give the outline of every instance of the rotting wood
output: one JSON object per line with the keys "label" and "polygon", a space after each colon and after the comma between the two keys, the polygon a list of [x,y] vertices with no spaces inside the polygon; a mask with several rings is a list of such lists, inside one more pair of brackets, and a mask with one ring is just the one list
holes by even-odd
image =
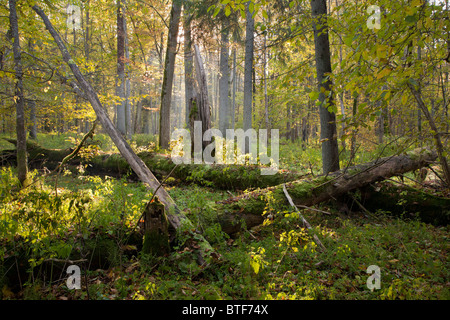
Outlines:
{"label": "rotting wood", "polygon": [[147,204],[144,211],[144,239],[142,251],[147,254],[153,254],[159,256],[163,255],[169,252],[169,243],[168,222],[164,205],[159,200],[157,196]]}

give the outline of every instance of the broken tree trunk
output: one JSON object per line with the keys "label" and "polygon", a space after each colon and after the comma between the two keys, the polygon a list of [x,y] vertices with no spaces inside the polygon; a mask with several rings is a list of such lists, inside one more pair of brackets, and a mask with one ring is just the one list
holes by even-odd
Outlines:
{"label": "broken tree trunk", "polygon": [[169,252],[169,244],[168,221],[165,213],[164,206],[159,200],[157,196],[147,204],[144,213],[144,239],[142,252],[159,256]]}
{"label": "broken tree trunk", "polygon": [[[311,206],[343,195],[348,192],[387,178],[416,170],[429,164],[438,158],[435,152],[415,150],[407,155],[394,156],[379,159],[375,161],[348,168],[332,173],[327,176],[321,176],[311,180],[301,180],[286,183],[286,188],[296,206]],[[240,231],[243,224],[248,228],[261,224],[265,218],[262,214],[266,207],[268,198],[280,205],[287,202],[283,190],[283,184],[274,187],[258,190],[219,202],[219,214],[218,219],[225,233],[232,234]]]}
{"label": "broken tree trunk", "polygon": [[208,141],[202,141],[201,145],[195,144],[194,141],[194,137],[196,128],[195,123],[197,121],[201,121],[201,133],[198,131],[199,136],[203,137],[204,133],[211,128],[211,114],[209,100],[206,77],[202,58],[198,46],[194,45],[195,80],[194,95],[189,102],[189,125],[191,136],[192,149],[193,154],[198,153],[203,153],[204,148],[208,145]]}
{"label": "broken tree trunk", "polygon": [[[181,212],[173,200],[164,188],[159,188],[159,182],[145,164],[133,151],[124,138],[116,128],[108,116],[91,84],[84,78],[75,62],[71,57],[61,38],[42,9],[35,4],[32,8],[42,19],[47,29],[54,39],[62,54],[64,61],[68,64],[78,83],[88,99],[102,125],[122,155],[142,182],[147,185],[153,191],[157,190],[157,194],[161,202],[164,204],[167,216],[171,226],[176,230],[187,225],[189,229],[195,230],[192,224]],[[213,250],[209,243],[202,237],[197,236],[200,240],[200,263],[204,263],[206,258]]]}

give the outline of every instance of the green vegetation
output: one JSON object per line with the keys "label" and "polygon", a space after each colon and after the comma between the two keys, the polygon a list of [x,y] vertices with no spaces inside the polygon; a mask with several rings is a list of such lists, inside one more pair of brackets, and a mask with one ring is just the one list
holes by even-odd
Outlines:
{"label": "green vegetation", "polygon": [[[261,209],[267,218],[263,225],[230,237],[222,231],[216,219],[217,202],[230,197],[228,192],[194,184],[188,185],[167,185],[166,189],[196,227],[221,255],[206,267],[198,267],[194,253],[195,243],[179,234],[171,252],[159,257],[142,253],[142,236],[133,230],[151,195],[141,184],[128,180],[126,176],[120,179],[90,176],[63,171],[55,190],[55,175],[43,176],[36,170],[31,172],[33,184],[20,191],[14,169],[3,167],[1,171],[0,235],[1,247],[0,256],[2,275],[0,282],[2,299],[87,299],[87,289],[92,299],[450,299],[449,284],[448,246],[449,232],[448,226],[435,226],[413,219],[391,216],[387,211],[342,213],[331,204],[323,204],[320,209],[331,214],[307,210],[302,212],[314,229],[306,229],[298,215],[281,203],[268,195],[266,207]],[[82,290],[68,290],[65,259],[88,261],[78,263],[87,279],[87,287],[83,276]],[[366,271],[369,265],[378,265],[381,271],[381,289],[368,290],[367,281],[369,275]],[[315,233],[327,250],[320,250],[313,238]],[[315,150],[306,150],[305,154],[313,154]],[[287,144],[286,149],[295,147]],[[282,163],[287,166],[296,164]]]}
{"label": "green vegetation", "polygon": [[[450,142],[449,90],[450,38],[449,1],[401,0],[332,0],[163,0],[72,0],[9,0],[0,2],[0,299],[81,299],[281,299],[422,299],[449,300]],[[262,175],[258,164],[175,164],[168,155],[179,147],[170,137],[181,127],[204,135],[206,128],[221,129],[213,134],[216,145],[229,129],[255,129],[259,143],[257,160],[266,159],[263,144],[275,162],[271,149],[279,146],[278,174]],[[81,290],[74,290],[68,280],[67,267],[75,265],[81,269]],[[372,287],[372,267],[381,272],[381,288]],[[229,143],[237,159],[250,159]],[[201,150],[195,144],[191,151],[211,151],[205,140]],[[418,150],[429,153],[432,157],[409,156]],[[385,166],[376,160],[395,155]]]}

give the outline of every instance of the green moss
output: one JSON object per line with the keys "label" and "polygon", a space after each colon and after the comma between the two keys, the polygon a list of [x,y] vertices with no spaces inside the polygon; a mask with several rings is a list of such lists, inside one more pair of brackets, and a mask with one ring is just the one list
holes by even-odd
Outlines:
{"label": "green moss", "polygon": [[169,252],[169,239],[168,234],[161,234],[158,232],[152,231],[147,231],[144,236],[142,252],[148,254],[153,254],[157,256],[161,256]]}

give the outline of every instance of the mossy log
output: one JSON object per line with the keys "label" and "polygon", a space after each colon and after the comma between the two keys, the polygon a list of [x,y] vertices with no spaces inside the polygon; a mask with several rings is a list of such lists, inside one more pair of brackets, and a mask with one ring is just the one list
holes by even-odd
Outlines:
{"label": "mossy log", "polygon": [[[172,171],[171,177],[184,182],[191,182],[199,184],[227,190],[245,190],[251,188],[263,188],[278,185],[286,182],[298,180],[307,175],[296,172],[280,170],[272,175],[261,175],[261,166],[253,165],[215,164],[208,165],[188,164],[180,164],[177,167],[169,156],[162,154],[150,152],[140,152],[137,155],[155,175],[159,180],[165,177]],[[94,157],[89,161],[89,165],[86,169],[88,174],[105,174],[113,176],[120,176],[132,172],[132,176],[135,176],[126,160],[119,154],[102,154]],[[62,160],[74,150],[72,149],[46,149],[33,142],[28,142],[27,149],[29,153],[29,157],[30,167],[37,168],[44,166],[51,170],[57,167]],[[2,159],[2,164],[15,164],[15,151],[11,150],[0,153],[0,159]],[[74,166],[79,165],[82,159],[78,156],[76,156],[68,162],[68,165]],[[11,139],[6,139],[11,143],[15,144],[15,140]]]}
{"label": "mossy log", "polygon": [[411,186],[403,185],[397,185],[386,181],[379,184],[375,187],[371,185],[366,186],[361,193],[361,204],[369,211],[374,212],[379,209],[389,212],[393,215],[408,218],[418,219],[423,222],[435,225],[448,225],[450,218],[450,198],[439,197],[435,195],[415,188]]}
{"label": "mossy log", "polygon": [[[285,183],[286,187],[295,205],[312,206],[319,203],[342,196],[348,192],[388,178],[421,168],[436,160],[437,156],[435,152],[414,150],[416,151],[404,155],[382,158],[372,162],[359,165],[332,173],[326,176],[321,176],[314,179],[301,180]],[[272,187],[253,191],[217,203],[219,214],[218,219],[223,231],[229,234],[235,233],[241,230],[243,223],[248,228],[261,224],[265,218],[263,214],[268,202],[276,203],[280,211],[284,203],[288,209],[288,203],[283,190],[283,184]]]}
{"label": "mossy log", "polygon": [[[154,173],[157,177],[162,178],[172,171],[171,176],[184,182],[193,182],[202,185],[210,186],[221,189],[232,190],[245,190],[249,188],[262,188],[300,179],[307,175],[296,172],[279,171],[272,175],[261,175],[261,166],[253,165],[213,164],[180,164],[176,166],[170,157],[162,154],[147,152],[142,152],[137,154]],[[96,171],[98,168],[102,170],[107,170],[111,173],[118,172],[124,173],[129,171],[129,167],[121,158],[115,155],[110,156],[96,157],[91,161],[91,166],[89,170]]]}
{"label": "mossy log", "polygon": [[[59,163],[67,156],[73,152],[73,148],[61,149],[50,149],[44,148],[37,143],[29,140],[27,142],[27,149],[29,166],[33,168],[37,168],[44,165],[51,169],[56,168]],[[2,150],[0,153],[0,164],[3,165],[8,165],[6,164],[15,165],[16,163],[16,150]],[[3,139],[14,145],[18,142],[14,139],[9,139]]]}

